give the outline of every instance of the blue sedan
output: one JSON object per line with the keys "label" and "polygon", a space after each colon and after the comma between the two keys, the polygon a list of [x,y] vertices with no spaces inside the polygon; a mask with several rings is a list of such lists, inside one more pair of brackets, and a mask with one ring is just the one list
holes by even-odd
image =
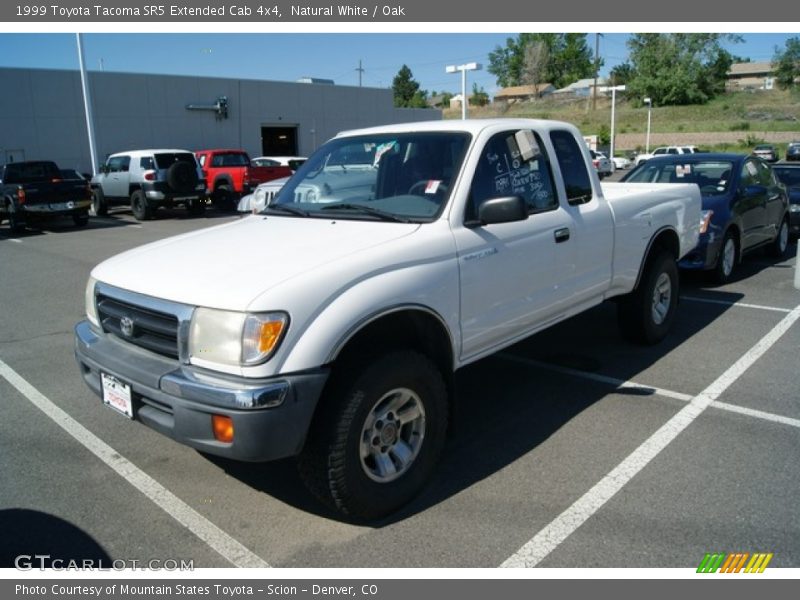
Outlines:
{"label": "blue sedan", "polygon": [[773,170],[778,178],[785,186],[789,195],[790,211],[790,231],[795,234],[800,233],[800,165],[782,163],[773,165]]}
{"label": "blue sedan", "polygon": [[678,264],[684,269],[709,270],[717,283],[724,283],[730,279],[735,268],[745,253],[766,246],[772,255],[780,257],[785,254],[789,238],[789,205],[787,193],[768,164],[758,157],[732,154],[705,154],[655,156],[629,173],[622,181],[634,183],[696,183],[700,188],[703,212],[698,246]]}

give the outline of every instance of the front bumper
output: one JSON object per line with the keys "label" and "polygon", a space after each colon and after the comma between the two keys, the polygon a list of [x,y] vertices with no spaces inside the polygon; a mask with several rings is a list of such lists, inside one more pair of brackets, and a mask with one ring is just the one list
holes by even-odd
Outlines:
{"label": "front bumper", "polygon": [[679,261],[678,266],[683,269],[692,270],[709,270],[714,268],[717,263],[721,249],[722,240],[722,236],[715,234],[701,234],[696,247],[682,259]]}
{"label": "front bumper", "polygon": [[[104,372],[115,377],[130,386],[134,409],[134,419],[182,443],[207,453],[243,461],[268,461],[295,455],[301,450],[318,401],[329,374],[327,369],[256,380],[198,370],[123,342],[112,335],[98,333],[88,321],[82,321],[75,326],[75,355],[85,382],[97,395],[102,396],[100,373]],[[234,438],[231,443],[223,443],[214,438],[211,415],[224,415],[233,420]]]}

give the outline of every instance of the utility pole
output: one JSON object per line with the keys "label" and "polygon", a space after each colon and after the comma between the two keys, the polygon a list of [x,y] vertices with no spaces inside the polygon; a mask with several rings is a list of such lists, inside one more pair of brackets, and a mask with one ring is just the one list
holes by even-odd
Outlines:
{"label": "utility pole", "polygon": [[599,67],[599,39],[602,34],[596,33],[595,55],[594,66],[594,82],[592,98],[592,111],[596,110],[597,88],[598,77]]}
{"label": "utility pole", "polygon": [[362,75],[365,71],[362,67],[362,62],[360,58],[359,61],[358,68],[354,69],[359,73],[359,80],[358,78],[359,84],[358,82],[359,87],[362,87]]}

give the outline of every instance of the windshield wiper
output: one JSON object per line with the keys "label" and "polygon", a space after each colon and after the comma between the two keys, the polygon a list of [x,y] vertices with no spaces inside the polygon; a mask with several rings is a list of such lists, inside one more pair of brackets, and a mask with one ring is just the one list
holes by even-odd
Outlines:
{"label": "windshield wiper", "polygon": [[298,216],[308,217],[310,213],[307,211],[290,205],[284,204],[272,204],[266,206],[261,212],[261,214],[265,214],[269,212],[269,211],[282,212]]}
{"label": "windshield wiper", "polygon": [[328,204],[321,208],[321,210],[335,210],[339,209],[344,210],[351,210],[360,212],[374,216],[386,221],[409,223],[413,222],[410,219],[373,207],[360,204],[346,203],[337,203],[335,204]]}

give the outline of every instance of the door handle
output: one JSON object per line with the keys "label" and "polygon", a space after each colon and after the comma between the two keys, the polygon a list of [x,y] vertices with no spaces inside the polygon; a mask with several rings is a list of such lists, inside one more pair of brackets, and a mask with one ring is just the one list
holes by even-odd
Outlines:
{"label": "door handle", "polygon": [[554,231],[554,238],[556,243],[561,243],[569,240],[570,236],[570,230],[567,228],[562,228]]}

